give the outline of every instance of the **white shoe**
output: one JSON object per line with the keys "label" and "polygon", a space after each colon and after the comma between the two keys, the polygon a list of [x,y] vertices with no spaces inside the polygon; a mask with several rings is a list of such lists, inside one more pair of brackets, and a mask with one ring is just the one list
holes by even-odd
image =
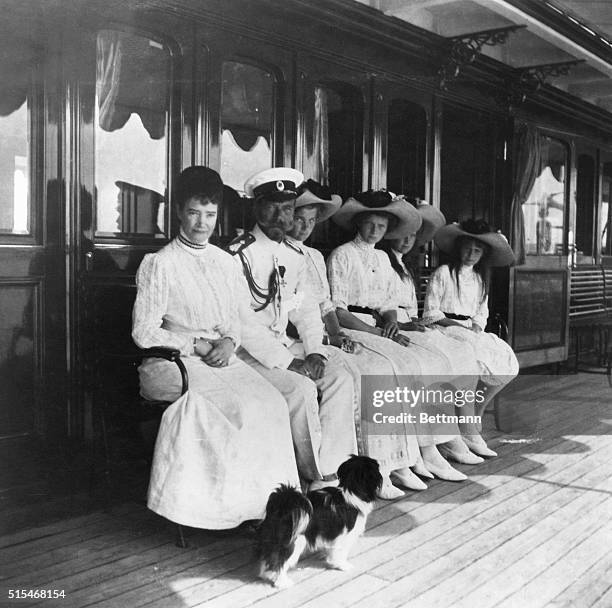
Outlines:
{"label": "white shoe", "polygon": [[419,454],[419,456],[416,463],[412,466],[412,470],[419,476],[429,479],[433,479],[434,475],[426,468],[422,458]]}
{"label": "white shoe", "polygon": [[457,452],[443,445],[437,446],[442,456],[449,460],[459,463],[459,464],[474,465],[484,462],[483,458],[474,454],[468,450],[465,452]]}
{"label": "white shoe", "polygon": [[484,459],[472,453],[464,442],[460,437],[456,437],[448,442],[437,446],[441,455],[450,460],[463,464],[473,465],[483,463]]}
{"label": "white shoe", "polygon": [[488,447],[484,439],[479,435],[467,435],[462,437],[464,442],[467,446],[471,452],[475,454],[484,458],[492,458],[497,456],[499,454],[493,450]]}
{"label": "white shoe", "polygon": [[390,478],[387,476],[383,476],[383,483],[380,489],[377,493],[377,497],[384,500],[392,500],[400,498],[406,494],[401,490],[393,485]]}
{"label": "white shoe", "polygon": [[437,478],[448,481],[463,481],[467,480],[467,476],[453,467],[443,458],[438,450],[439,446],[432,445],[421,449],[425,451],[422,456],[425,467]]}
{"label": "white shoe", "polygon": [[391,476],[396,483],[408,489],[420,491],[427,489],[427,485],[416,475],[412,471],[409,467],[404,467],[404,468],[391,472]]}
{"label": "white shoe", "polygon": [[458,482],[467,480],[468,478],[466,475],[454,468],[447,462],[446,466],[442,466],[436,465],[430,463],[426,463],[428,470],[437,478],[448,481]]}

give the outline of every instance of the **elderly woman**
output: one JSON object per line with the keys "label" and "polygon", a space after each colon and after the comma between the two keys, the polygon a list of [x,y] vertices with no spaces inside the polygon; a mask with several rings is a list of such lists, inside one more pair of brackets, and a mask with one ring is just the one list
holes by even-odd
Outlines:
{"label": "elderly woman", "polygon": [[[508,266],[514,263],[514,255],[506,239],[501,233],[493,231],[487,223],[481,220],[468,220],[460,224],[451,224],[439,229],[435,236],[435,242],[440,249],[451,256],[450,263],[439,267],[432,276],[428,286],[423,315],[425,322],[438,324],[447,335],[459,341],[465,346],[470,345],[475,353],[480,367],[480,378],[486,389],[486,400],[478,407],[481,414],[494,395],[518,374],[519,368],[517,359],[511,347],[494,334],[484,332],[488,318],[489,266]],[[478,432],[474,430],[464,435],[464,441],[474,453],[489,457],[497,456],[495,452],[489,448]]]}
{"label": "elderly woman", "polygon": [[[460,343],[448,336],[436,326],[427,326],[418,318],[418,307],[414,275],[407,258],[416,243],[424,244],[433,239],[438,229],[445,225],[445,219],[442,213],[427,203],[421,202],[415,208],[420,219],[415,216],[415,220],[407,224],[402,233],[395,238],[385,237],[380,243],[379,248],[386,252],[394,272],[393,278],[397,296],[397,322],[401,333],[410,337],[411,342],[436,353],[440,357],[445,358],[449,376],[453,377],[453,382],[475,398],[464,402],[455,412],[460,418],[458,425],[464,439],[469,438],[478,433],[478,425],[470,420],[475,414],[476,392],[480,369],[472,344]],[[454,454],[441,445],[438,450],[452,459]],[[469,460],[475,459],[468,455]]]}
{"label": "elderly woman", "polygon": [[[332,218],[340,227],[357,232],[355,238],[332,252],[328,260],[328,274],[332,298],[341,327],[357,330],[385,338],[390,360],[399,375],[412,376],[415,386],[433,386],[438,382],[448,380],[451,372],[447,359],[434,349],[411,343],[409,339],[400,333],[397,323],[397,298],[392,267],[386,254],[374,248],[387,232],[391,238],[401,235],[405,227],[415,222],[420,226],[420,216],[405,200],[393,200],[387,192],[367,192],[348,200]],[[460,438],[457,425],[451,423],[442,428],[436,422],[424,421],[417,417],[415,427],[425,469],[418,472],[425,475],[430,473],[439,478],[456,481],[467,479],[464,474],[451,467],[438,450],[437,445],[446,444],[445,449],[454,459],[466,464],[476,464],[483,461],[470,452]]]}
{"label": "elderly woman", "polygon": [[190,167],[179,175],[175,199],[181,228],[178,236],[158,252],[144,257],[137,275],[137,296],[133,313],[133,339],[139,347],[163,346],[178,349],[189,374],[189,391],[180,397],[180,377],[173,363],[157,359],[146,359],[139,369],[141,392],[146,398],[173,401],[163,414],[156,445],[150,480],[148,503],[150,509],[172,521],[189,526],[212,529],[232,528],[247,520],[262,517],[269,493],[280,483],[297,483],[298,479],[286,403],[278,391],[253,370],[233,355],[239,342],[264,364],[272,367],[282,363],[283,354],[252,319],[243,280],[230,255],[208,242],[215,226],[223,185],[217,173],[205,167]]}

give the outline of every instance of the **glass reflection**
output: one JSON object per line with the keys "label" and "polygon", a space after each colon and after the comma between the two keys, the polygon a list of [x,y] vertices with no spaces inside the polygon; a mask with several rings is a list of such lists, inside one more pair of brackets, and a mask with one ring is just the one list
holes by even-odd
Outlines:
{"label": "glass reflection", "polygon": [[167,235],[168,213],[165,197],[167,185],[168,104],[170,85],[170,56],[168,50],[156,41],[130,33],[105,30],[98,33],[95,121],[96,234],[103,236],[147,235],[162,238]]}

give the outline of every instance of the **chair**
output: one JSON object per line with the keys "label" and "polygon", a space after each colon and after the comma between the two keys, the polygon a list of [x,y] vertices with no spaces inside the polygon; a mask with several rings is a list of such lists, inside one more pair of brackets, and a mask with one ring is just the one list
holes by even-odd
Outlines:
{"label": "chair", "polygon": [[[91,335],[93,347],[91,371],[93,394],[92,482],[98,468],[98,454],[101,446],[103,475],[107,505],[113,491],[109,424],[111,420],[120,428],[131,428],[140,442],[144,458],[150,465],[156,435],[163,412],[171,403],[164,401],[153,401],[142,398],[139,393],[136,369],[143,359],[151,357],[160,358],[175,363],[181,376],[181,395],[188,391],[188,374],[178,350],[161,347],[138,349],[131,340],[131,316],[136,290],[133,284],[116,283],[98,286],[94,290],[94,301],[89,308],[92,312]],[[187,546],[182,526],[176,524],[177,545],[183,548]]]}

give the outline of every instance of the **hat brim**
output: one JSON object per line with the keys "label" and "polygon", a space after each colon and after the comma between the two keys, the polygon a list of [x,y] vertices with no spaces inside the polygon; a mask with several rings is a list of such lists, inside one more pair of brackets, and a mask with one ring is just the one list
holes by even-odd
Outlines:
{"label": "hat brim", "polygon": [[427,203],[420,203],[416,208],[421,215],[423,223],[419,232],[417,239],[420,244],[424,244],[432,240],[437,231],[446,224],[446,218],[440,210]]}
{"label": "hat brim", "polygon": [[342,198],[338,195],[332,195],[330,200],[322,199],[313,194],[310,190],[306,190],[296,199],[296,209],[300,207],[311,205],[317,205],[319,209],[317,216],[317,223],[320,223],[328,219],[336,213],[342,204]]}
{"label": "hat brim", "polygon": [[494,232],[490,232],[482,234],[473,234],[465,231],[457,224],[451,224],[443,227],[438,230],[434,237],[434,241],[439,248],[446,253],[451,254],[455,253],[455,244],[458,237],[465,236],[484,243],[490,248],[490,253],[488,259],[489,266],[510,266],[514,264],[515,260],[514,254],[506,238],[500,233]]}
{"label": "hat brim", "polygon": [[384,207],[369,207],[351,197],[339,209],[332,218],[333,221],[348,232],[355,232],[355,227],[353,221],[354,217],[358,214],[366,212],[375,214],[380,213],[386,213],[395,217],[398,221],[397,225],[392,230],[385,233],[383,238],[388,239],[401,238],[412,229],[416,232],[420,228],[422,221],[421,217],[415,208],[409,203],[403,199],[396,199]]}

